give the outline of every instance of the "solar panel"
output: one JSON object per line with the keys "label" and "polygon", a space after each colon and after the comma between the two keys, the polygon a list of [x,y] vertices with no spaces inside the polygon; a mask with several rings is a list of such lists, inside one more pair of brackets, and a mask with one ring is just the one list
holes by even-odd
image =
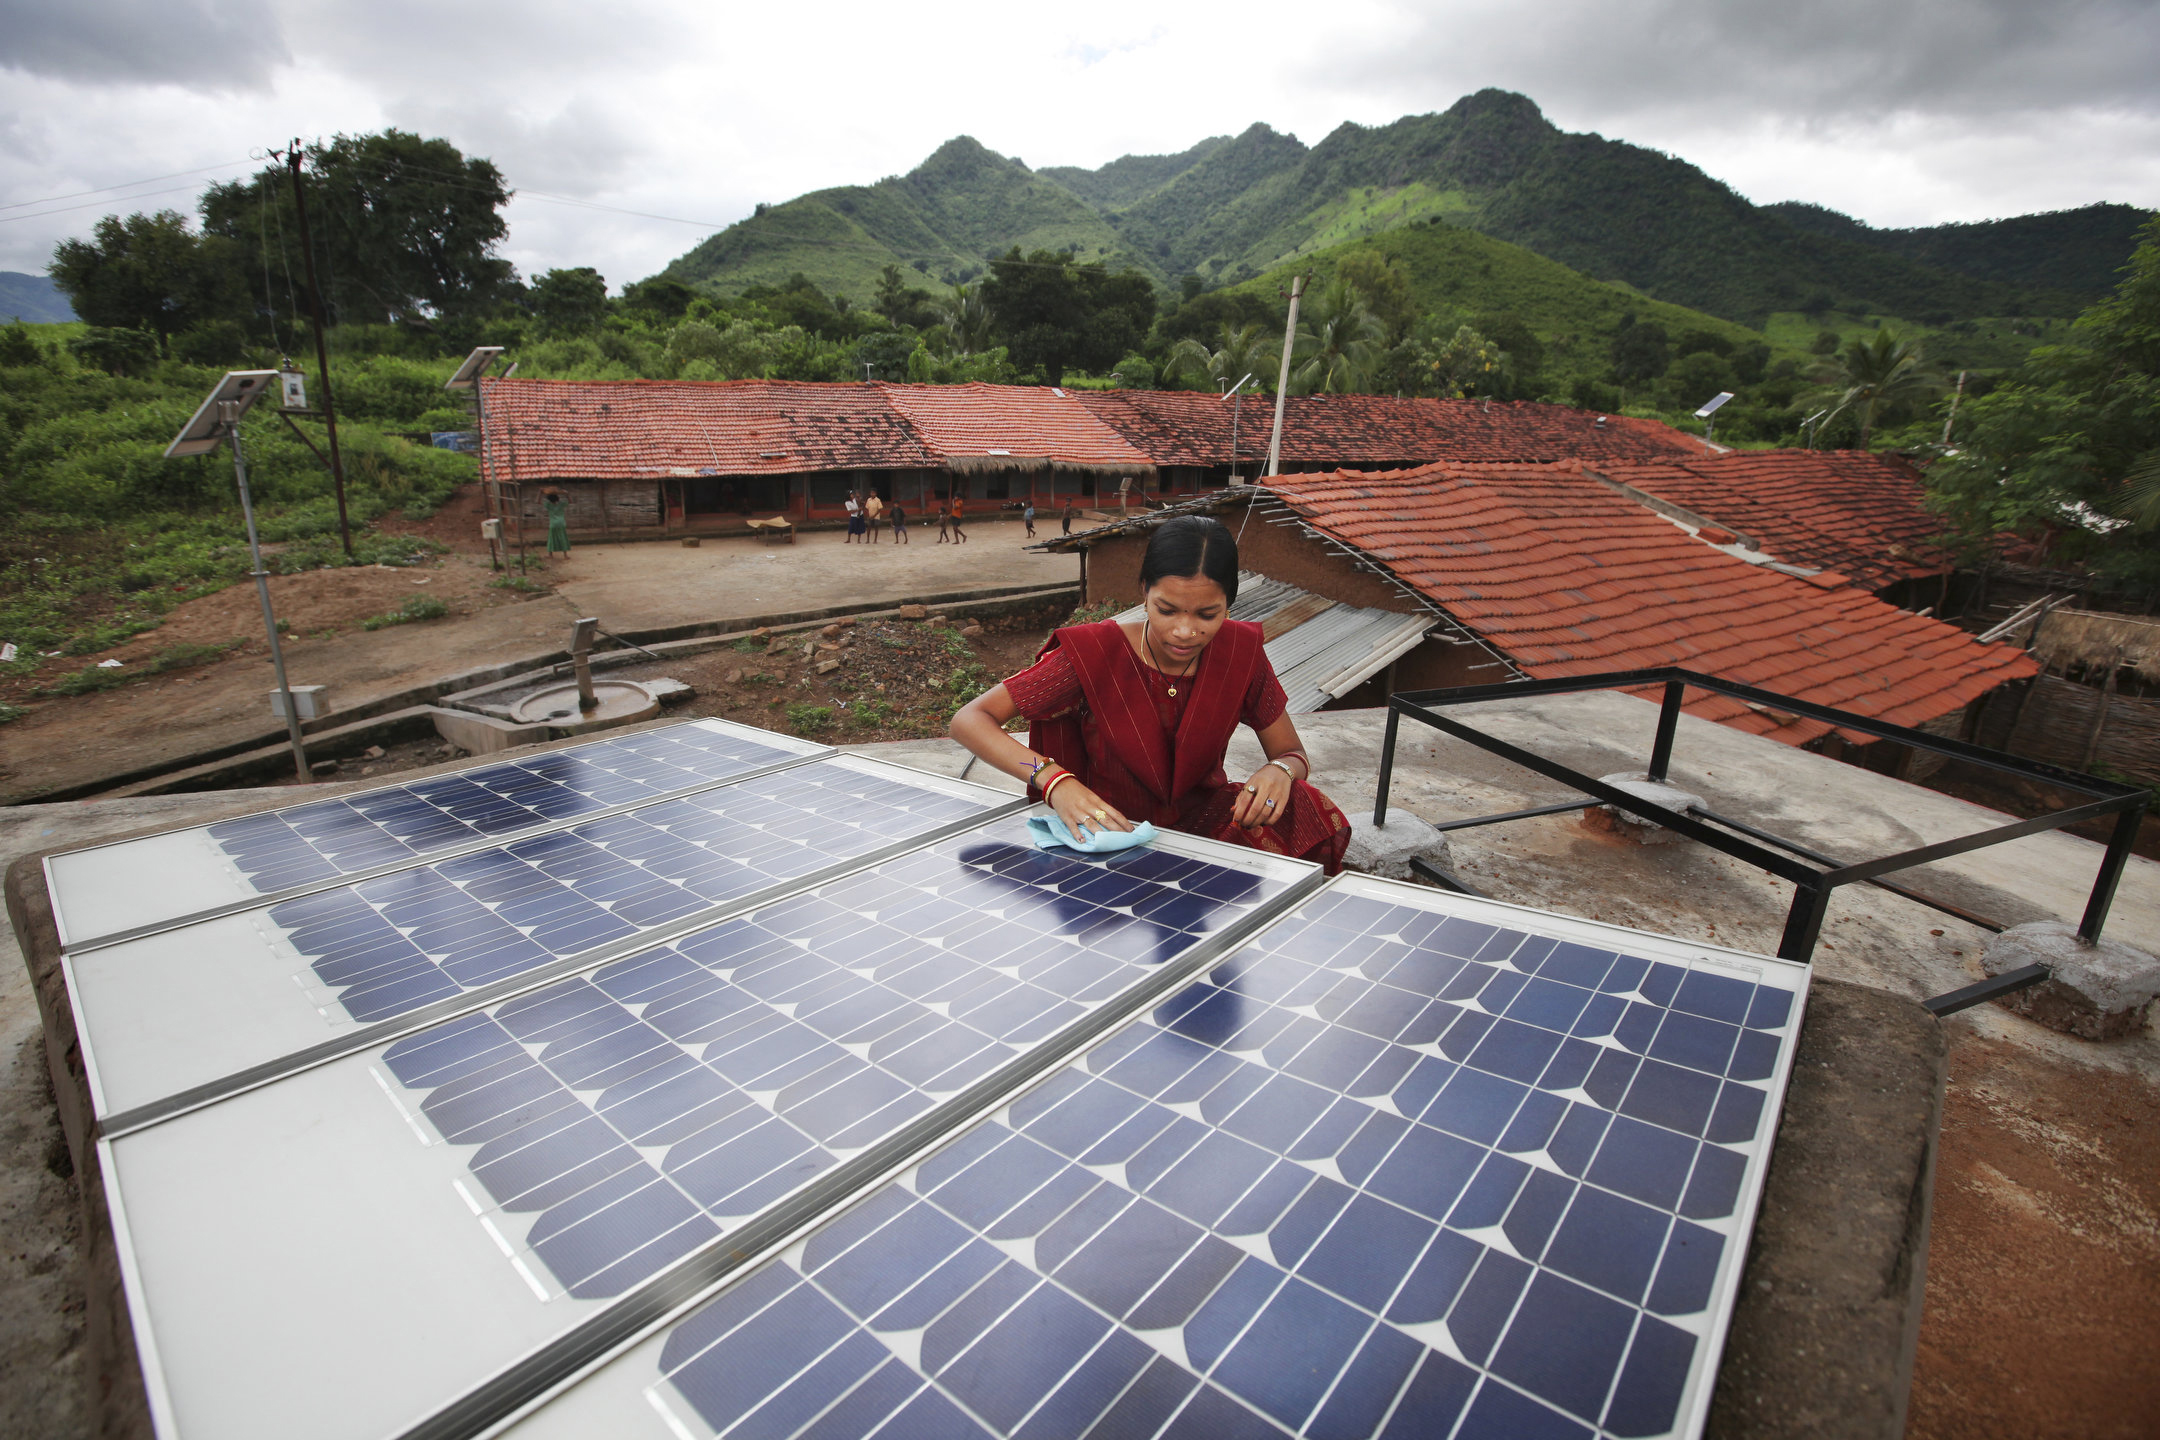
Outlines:
{"label": "solar panel", "polygon": [[673,794],[828,750],[821,746],[722,720],[699,720],[554,750],[542,754],[56,856],[47,862],[56,920],[64,943],[74,948],[107,937],[351,875]]}
{"label": "solar panel", "polygon": [[661,1332],[636,1345],[515,1427],[516,1436],[1077,1437],[1633,1437],[1699,1434],[1804,1001],[1806,968],[1385,882],[1342,879],[1198,980]]}
{"label": "solar panel", "polygon": [[640,936],[798,882],[812,873],[1017,803],[1002,793],[852,757],[822,760],[649,803],[632,810],[68,956],[67,967],[99,1115],[111,1117],[306,1049],[369,1023],[387,1022],[545,967],[637,943]]}
{"label": "solar panel", "polygon": [[[561,1338],[688,1257],[755,1241],[779,1210],[857,1194],[895,1145],[916,1149],[956,1122],[963,1098],[1057,1059],[1090,1024],[1115,1023],[1120,1001],[1169,974],[1178,957],[1225,951],[1313,880],[1314,867],[1182,837],[1103,859],[1035,850],[1009,815],[416,1032],[105,1142],[106,1175],[162,1434],[376,1436],[401,1432],[536,1347]],[[322,1406],[325,1366],[368,1378]],[[822,761],[770,779],[797,788],[814,781]]]}

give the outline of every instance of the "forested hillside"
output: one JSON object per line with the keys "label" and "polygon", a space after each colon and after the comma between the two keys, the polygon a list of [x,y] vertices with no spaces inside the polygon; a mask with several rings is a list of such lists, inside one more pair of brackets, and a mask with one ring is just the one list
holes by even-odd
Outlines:
{"label": "forested hillside", "polygon": [[803,273],[823,287],[866,300],[884,263],[901,263],[914,283],[963,281],[1005,247],[1058,250],[1140,269],[1160,284],[1194,274],[1206,289],[1237,284],[1289,259],[1351,240],[1437,219],[1509,241],[1603,281],[1622,281],[1649,296],[1759,328],[1775,313],[1885,315],[1935,327],[1990,317],[2067,317],[2113,284],[2145,213],[2121,204],[1971,225],[1878,231],[1814,206],[1757,206],[1684,160],[1613,139],[1558,130],[1526,96],[1486,89],[1440,111],[1373,127],[1345,123],[1313,147],[1257,123],[1235,137],[1214,137],[1176,154],[1122,157],[1094,171],[1065,166],[1033,172],[962,137],[905,177],[809,195],[751,217],[678,260],[666,274],[719,295]]}

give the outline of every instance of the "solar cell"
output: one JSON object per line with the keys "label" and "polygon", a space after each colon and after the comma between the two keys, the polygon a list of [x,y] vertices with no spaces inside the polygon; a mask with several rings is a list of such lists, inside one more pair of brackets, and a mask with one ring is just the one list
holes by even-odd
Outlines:
{"label": "solar cell", "polygon": [[[823,760],[642,805],[638,809],[69,956],[68,968],[101,1115],[109,1117],[295,1052],[363,1024],[388,1021],[519,976],[757,896],[895,843],[1015,803],[998,792],[853,758]],[[258,1021],[236,1029],[228,1020],[237,1003]]]}
{"label": "solar cell", "polygon": [[1699,1433],[1804,998],[1806,969],[1378,881],[1338,882],[1199,979],[673,1325],[626,1352],[517,1427],[520,1440],[583,1433],[755,1436],[995,1436],[1636,1437]]}
{"label": "solar cell", "polygon": [[[1010,1073],[1202,944],[1220,948],[1279,904],[1313,868],[1174,836],[1154,849],[1098,858],[1034,850],[1017,818],[1008,816],[374,1048],[107,1142],[107,1174],[123,1232],[136,1239],[125,1262],[164,1434],[377,1436],[403,1429],[716,1239],[750,1245],[776,1206],[856,1193],[892,1144],[918,1145],[946,1125],[955,1101]],[[303,1379],[327,1357],[370,1380],[327,1412]],[[295,1303],[294,1284],[335,1304]]]}
{"label": "solar cell", "polygon": [[726,721],[699,720],[567,747],[531,756],[52,857],[47,872],[62,937],[71,946],[200,913],[221,904],[243,902],[594,814],[613,807],[633,805],[825,751],[824,747]]}

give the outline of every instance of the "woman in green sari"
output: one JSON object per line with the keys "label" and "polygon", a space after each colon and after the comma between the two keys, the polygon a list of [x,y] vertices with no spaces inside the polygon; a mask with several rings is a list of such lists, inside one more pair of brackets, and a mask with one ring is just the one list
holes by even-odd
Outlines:
{"label": "woman in green sari", "polygon": [[570,545],[567,522],[567,504],[561,492],[552,488],[544,492],[545,510],[548,523],[547,553],[551,557],[558,552],[567,557],[570,552]]}

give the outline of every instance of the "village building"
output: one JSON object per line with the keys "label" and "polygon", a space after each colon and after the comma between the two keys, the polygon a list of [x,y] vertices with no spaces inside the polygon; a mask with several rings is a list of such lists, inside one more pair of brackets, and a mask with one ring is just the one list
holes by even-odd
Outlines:
{"label": "village building", "polygon": [[[1540,465],[1442,463],[1404,470],[1282,476],[1187,503],[1184,508],[1214,513],[1239,534],[1246,570],[1340,604],[1431,618],[1423,639],[1335,698],[1328,708],[1375,705],[1396,691],[1678,666],[1910,727],[1961,725],[1966,709],[2003,683],[2035,674],[2033,659],[2013,646],[1981,643],[1953,625],[1890,605],[1836,572],[1751,563],[1621,492],[1580,461]],[[1138,568],[1152,520],[1136,517],[1043,543],[1082,551],[1084,596],[1088,604],[1138,599]],[[1797,745],[1824,740],[1829,727],[1719,696],[1690,692],[1687,713]],[[1333,673],[1343,674],[1357,657],[1342,652]]]}
{"label": "village building", "polygon": [[[483,475],[507,515],[540,524],[543,491],[561,490],[572,530],[583,535],[628,537],[740,529],[752,518],[783,518],[797,524],[840,521],[849,493],[876,494],[927,517],[944,501],[962,499],[978,514],[999,508],[1134,505],[1204,493],[1262,469],[1274,410],[1269,397],[985,385],[834,384],[759,380],[715,382],[490,379],[483,382]],[[1655,422],[1535,403],[1299,395],[1286,400],[1280,468],[1289,473],[1401,468],[1444,460],[1589,461],[1640,464],[1710,455],[1706,442]]]}

